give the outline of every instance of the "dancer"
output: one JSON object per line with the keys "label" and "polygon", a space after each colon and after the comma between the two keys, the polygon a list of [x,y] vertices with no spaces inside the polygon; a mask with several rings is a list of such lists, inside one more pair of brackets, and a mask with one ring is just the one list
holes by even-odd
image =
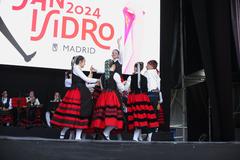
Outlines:
{"label": "dancer", "polygon": [[[61,130],[60,138],[64,138],[65,133],[69,128],[76,129],[76,134],[75,139],[77,140],[81,140],[81,136],[82,132],[83,129],[87,129],[89,125],[89,117],[91,116],[92,110],[93,104],[92,106],[92,101],[91,94],[89,90],[86,86],[86,83],[96,83],[99,81],[96,79],[87,77],[83,72],[82,69],[85,65],[85,58],[82,56],[77,56],[73,59],[72,72],[72,85],[70,90],[68,90],[63,100],[59,105],[55,112],[51,121],[52,124],[63,128],[62,132]],[[92,76],[92,70],[90,70],[90,76]]]}
{"label": "dancer", "polygon": [[[146,68],[147,70],[144,74],[144,75],[147,79],[148,83],[148,95],[150,99],[151,104],[152,104],[157,115],[158,121],[160,127],[164,122],[163,111],[161,107],[159,101],[163,98],[159,96],[161,95],[160,88],[160,79],[157,68],[158,62],[154,60],[150,60],[147,64]],[[151,141],[152,133],[149,133],[147,139],[149,141]]]}
{"label": "dancer", "polygon": [[128,77],[126,85],[125,84],[126,89],[130,88],[130,93],[128,97],[127,107],[127,111],[128,129],[130,132],[134,130],[133,141],[137,141],[141,140],[141,135],[142,131],[149,133],[151,133],[156,130],[155,129],[159,127],[156,114],[153,107],[150,102],[150,100],[147,94],[148,90],[147,85],[147,78],[141,74],[141,72],[143,68],[143,62],[139,62],[134,65],[134,73],[133,75]]}
{"label": "dancer", "polygon": [[[67,91],[71,88],[72,82],[72,75],[71,71],[66,71],[65,74],[65,84],[64,82],[65,86],[64,91],[64,95],[65,95]],[[70,129],[69,139],[75,139],[75,129]],[[59,138],[63,139],[67,131],[66,129],[61,130],[65,132],[61,132],[62,134],[63,135]]]}
{"label": "dancer", "polygon": [[115,72],[117,72],[121,77],[122,75],[122,63],[120,51],[119,52],[121,45],[120,47],[120,42],[122,38],[121,36],[120,39],[119,37],[117,41],[118,47],[118,49],[113,49],[112,54],[112,60],[113,60],[116,67]]}
{"label": "dancer", "polygon": [[110,132],[114,129],[120,130],[123,129],[123,114],[119,90],[121,93],[124,89],[124,86],[121,81],[120,75],[118,73],[114,72],[116,67],[113,60],[110,59],[105,61],[105,71],[103,75],[102,75],[100,79],[102,91],[94,107],[93,117],[92,120],[91,127],[96,129],[103,130],[103,136],[106,140],[110,140]]}
{"label": "dancer", "polygon": [[[112,60],[113,60],[116,67],[115,72],[116,72],[120,75],[121,79],[121,82],[125,82],[124,81],[122,74],[122,59],[123,53],[120,52],[121,48],[121,43],[122,37],[119,37],[117,40],[118,49],[114,49],[112,52]],[[127,98],[128,95],[127,91],[123,91],[121,94],[120,99],[121,97],[122,106],[123,104],[122,108],[125,114],[126,107],[124,106],[126,106]],[[122,140],[122,135],[118,132],[123,132],[119,130],[115,130],[114,132],[113,130],[113,134],[116,135],[118,140]],[[126,115],[124,114],[124,122],[126,119]]]}

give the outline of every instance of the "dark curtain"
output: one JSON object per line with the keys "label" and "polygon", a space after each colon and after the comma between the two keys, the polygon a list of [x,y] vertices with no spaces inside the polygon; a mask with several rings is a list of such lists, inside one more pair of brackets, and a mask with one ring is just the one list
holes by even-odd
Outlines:
{"label": "dark curtain", "polygon": [[232,51],[231,44],[231,33],[232,35],[231,28],[230,1],[226,0],[218,1],[220,0],[191,0],[195,24],[196,29],[201,53],[203,62],[203,66],[205,70],[210,101],[210,105],[212,106],[212,139],[215,141],[225,141],[234,140],[234,128],[232,115],[233,111],[232,106],[232,94],[231,90],[232,86],[232,79],[231,56]]}
{"label": "dark curtain", "polygon": [[240,66],[240,0],[231,0],[231,14],[232,26],[234,39],[234,43],[236,51],[236,56],[238,67],[239,70]]}
{"label": "dark curtain", "polygon": [[187,114],[188,134],[188,140],[191,141],[205,141],[209,140],[209,138],[208,113],[209,113],[208,108],[209,101],[208,96],[208,91],[207,84],[204,82],[188,87],[186,91],[187,93]]}
{"label": "dark curtain", "polygon": [[161,88],[163,95],[163,107],[165,118],[165,123],[163,127],[164,130],[169,131],[170,121],[170,109],[171,93],[171,89],[177,87],[181,84],[180,74],[180,62],[179,35],[179,0],[161,0],[161,32],[160,36],[161,40],[160,49],[161,52],[160,57],[160,64],[161,84]]}
{"label": "dark curtain", "polygon": [[184,47],[184,72],[186,76],[187,76],[193,73],[202,69],[203,69],[201,54],[199,43],[196,29],[194,19],[193,11],[191,5],[191,1],[189,0],[183,0],[183,11],[182,9],[183,15],[183,31],[184,43],[183,41]]}
{"label": "dark curtain", "polygon": [[[207,89],[212,109],[212,141],[229,141],[234,140],[234,133],[232,101],[232,56],[234,53],[232,30],[231,21],[230,0],[224,0],[220,1],[218,0],[183,0],[184,28],[184,48],[185,72],[189,74],[201,68],[205,69]],[[180,83],[173,77],[179,77],[180,70],[179,59],[179,45],[177,45],[179,40],[179,36],[174,36],[176,32],[176,21],[179,21],[179,4],[180,0],[161,0],[161,71],[162,83],[161,83],[164,101],[164,108],[168,116],[170,101],[170,90]],[[176,51],[173,49],[176,45]],[[176,58],[174,62],[173,58]]]}

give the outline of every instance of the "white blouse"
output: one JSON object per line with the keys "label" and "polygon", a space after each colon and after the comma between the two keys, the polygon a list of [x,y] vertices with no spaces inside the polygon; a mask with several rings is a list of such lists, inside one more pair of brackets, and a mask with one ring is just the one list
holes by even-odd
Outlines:
{"label": "white blouse", "polygon": [[164,102],[163,101],[161,90],[160,85],[160,81],[161,81],[160,77],[155,69],[150,69],[152,70],[147,70],[144,74],[144,75],[147,79],[148,83],[148,90],[149,92],[153,90],[158,89],[159,91],[160,103]]}
{"label": "white blouse", "polygon": [[[38,108],[40,104],[40,101],[37,99],[39,98],[35,98],[34,104],[32,104],[37,106]],[[27,104],[29,101],[30,103],[31,98],[30,97],[26,97]]]}
{"label": "white blouse", "polygon": [[148,83],[148,90],[150,93],[150,91],[158,89],[160,92],[160,78],[156,70],[154,69],[150,69],[152,70],[147,70],[144,74],[144,75],[147,79]]}
{"label": "white blouse", "polygon": [[87,77],[79,67],[80,66],[74,65],[73,70],[73,74],[74,74],[82,79],[86,82],[86,87],[89,88],[94,88],[96,85],[96,81],[97,83],[98,79],[92,78]]}
{"label": "white blouse", "polygon": [[73,74],[74,74],[82,79],[87,83],[95,83],[99,80],[98,79],[92,78],[87,77],[79,67],[80,66],[74,65],[73,70]]}
{"label": "white blouse", "polygon": [[128,91],[130,87],[131,83],[131,77],[130,75],[127,79],[127,80],[124,87],[126,91]]}
{"label": "white blouse", "polygon": [[72,83],[72,79],[71,78],[67,78],[66,80],[65,78],[65,87],[70,88]]}
{"label": "white blouse", "polygon": [[118,90],[121,92],[125,91],[125,88],[122,82],[121,83],[121,78],[119,74],[115,72],[113,76],[114,81],[115,80]]}
{"label": "white blouse", "polygon": [[[12,109],[12,99],[10,97],[9,102],[9,108],[7,109]],[[6,104],[8,99],[6,98],[2,98],[2,103],[5,104]]]}

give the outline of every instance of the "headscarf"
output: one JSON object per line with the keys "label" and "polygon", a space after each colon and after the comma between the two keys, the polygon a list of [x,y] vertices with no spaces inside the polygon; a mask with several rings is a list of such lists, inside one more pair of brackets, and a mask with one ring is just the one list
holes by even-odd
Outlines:
{"label": "headscarf", "polygon": [[74,65],[76,62],[76,60],[78,56],[74,56],[72,59],[71,64],[72,72],[73,70]]}
{"label": "headscarf", "polygon": [[141,81],[141,74],[140,63],[138,61],[137,66],[137,71],[138,77],[137,75],[138,85],[139,90],[141,87],[140,85]]}
{"label": "headscarf", "polygon": [[143,62],[138,62],[134,64],[134,67],[138,70],[134,72],[137,74],[137,83],[139,90],[141,87],[141,71],[143,68],[143,64],[144,66]]}
{"label": "headscarf", "polygon": [[106,80],[110,78],[110,69],[113,63],[113,60],[109,59],[105,61],[105,70],[104,75]]}

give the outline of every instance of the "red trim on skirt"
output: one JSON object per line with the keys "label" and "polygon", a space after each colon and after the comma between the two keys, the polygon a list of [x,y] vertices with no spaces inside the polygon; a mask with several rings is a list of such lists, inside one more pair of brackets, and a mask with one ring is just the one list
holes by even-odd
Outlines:
{"label": "red trim on skirt", "polygon": [[51,125],[52,124],[59,127],[66,127],[78,129],[87,129],[89,125],[89,121],[88,118],[80,118],[81,112],[80,114],[81,105],[80,107],[81,102],[80,97],[81,99],[81,94],[78,88],[74,88],[76,89],[69,89],[64,97],[62,102],[60,103],[55,112],[51,121]]}
{"label": "red trim on skirt", "polygon": [[146,93],[141,93],[139,94],[129,94],[128,99],[127,110],[128,114],[127,118],[128,122],[128,130],[131,131],[135,129],[136,128],[145,128],[151,129],[160,127],[159,126],[159,125],[156,113],[153,107],[150,103],[150,100]]}
{"label": "red trim on skirt", "polygon": [[96,105],[94,108],[93,116],[91,126],[91,128],[103,129],[109,126],[115,127],[117,129],[122,129],[123,127],[123,111],[122,111],[119,99],[115,91],[103,91],[100,95],[96,103]]}

